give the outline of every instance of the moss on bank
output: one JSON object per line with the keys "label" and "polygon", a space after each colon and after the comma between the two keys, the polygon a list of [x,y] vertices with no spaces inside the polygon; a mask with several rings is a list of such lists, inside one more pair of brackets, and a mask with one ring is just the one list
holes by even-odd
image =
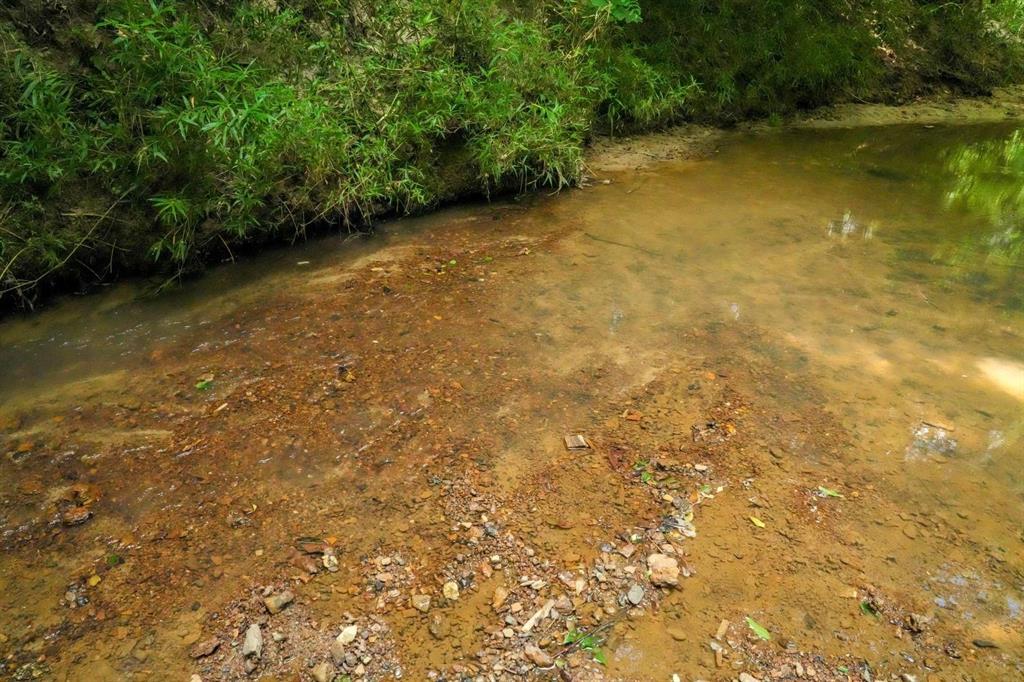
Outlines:
{"label": "moss on bank", "polygon": [[926,2],[919,0],[763,0],[647,0],[473,0],[249,0],[236,2],[185,0],[17,0],[0,15],[0,306],[30,305],[49,292],[78,289],[128,273],[181,274],[263,242],[301,238],[307,231],[359,225],[378,215],[418,211],[463,194],[571,184],[580,176],[584,143],[597,130],[643,129],[685,119],[727,122],[841,100],[895,98],[942,83],[975,94],[1019,76],[1020,9],[1016,2]]}

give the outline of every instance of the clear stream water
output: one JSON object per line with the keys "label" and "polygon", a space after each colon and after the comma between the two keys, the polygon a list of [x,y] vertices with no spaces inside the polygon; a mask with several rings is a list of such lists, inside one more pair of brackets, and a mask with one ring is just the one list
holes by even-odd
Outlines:
{"label": "clear stream water", "polygon": [[[346,282],[355,269],[374,263],[383,268],[417,250],[445,243],[447,233],[502,235],[538,240],[555,233],[558,238],[530,251],[516,277],[497,288],[486,306],[459,312],[466,336],[444,337],[448,355],[470,354],[477,347],[503,347],[514,332],[518,360],[549,379],[528,380],[501,396],[480,394],[496,415],[539,399],[528,391],[550,391],[603,362],[621,387],[640,386],[689,353],[684,332],[701,326],[736,331],[717,351],[738,362],[781,346],[792,351],[774,367],[805,401],[802,386],[813,383],[816,399],[850,436],[854,453],[841,470],[885,499],[885,512],[866,506],[850,521],[876,582],[899,587],[906,600],[941,615],[967,638],[991,639],[1000,646],[986,659],[944,659],[930,669],[955,666],[960,679],[1017,679],[1021,672],[1024,577],[1024,260],[1014,253],[1013,219],[984,173],[967,186],[979,199],[970,205],[949,199],[967,172],[951,166],[972,144],[1006,142],[1015,128],[1010,125],[931,127],[917,125],[728,135],[708,160],[668,162],[633,172],[600,174],[611,183],[496,207],[463,207],[386,225],[371,239],[332,238],[250,259],[153,299],[130,282],[87,297],[64,300],[38,315],[0,322],[0,450],[0,527],[11,550],[0,559],[0,654],[36,655],[67,615],[58,598],[88,554],[85,543],[63,547],[58,562],[50,551],[17,544],[19,535],[54,512],[52,497],[40,492],[57,484],[46,476],[32,489],[34,458],[20,453],[68,447],[76,439],[51,423],[93,401],[114,400],[123,389],[162,391],[167,367],[244,342],[240,328],[270,334],[283,297]],[[615,650],[608,674],[625,679],[667,679],[674,670],[700,674],[708,653],[669,653],[673,642],[656,639],[657,620],[638,629],[648,648],[627,637]],[[793,620],[784,583],[752,587],[739,578],[731,598],[752,602]],[[827,651],[860,647],[866,658],[892,656],[871,632],[859,632],[852,643],[821,636],[810,644]],[[907,515],[955,527],[971,548],[950,550],[940,532],[918,534]],[[126,504],[120,512],[123,528],[140,528],[157,509],[151,501]],[[140,659],[101,647],[111,675],[140,674]],[[524,443],[510,442],[495,471],[524,477],[515,454]],[[52,669],[72,680],[84,670],[51,652]],[[522,408],[522,431],[541,430],[542,410]],[[707,589],[685,606],[697,612],[722,597]],[[175,671],[189,666],[179,650],[163,654]],[[583,416],[595,405],[582,397],[571,409]],[[725,567],[719,580],[741,574],[742,566]],[[468,432],[480,426],[468,416],[461,426]],[[833,585],[807,596],[825,599]],[[303,463],[318,470],[315,451]],[[828,458],[810,458],[827,471]]]}

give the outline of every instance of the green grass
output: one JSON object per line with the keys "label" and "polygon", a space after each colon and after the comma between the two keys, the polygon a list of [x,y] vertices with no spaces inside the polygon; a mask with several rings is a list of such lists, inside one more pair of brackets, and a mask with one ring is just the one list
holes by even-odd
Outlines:
{"label": "green grass", "polygon": [[266,241],[301,239],[307,230],[358,227],[376,216],[425,210],[447,196],[572,185],[581,175],[584,144],[597,131],[639,130],[690,118],[725,122],[843,99],[919,89],[923,83],[944,82],[976,92],[1011,77],[1016,49],[1004,34],[1020,35],[1020,8],[1015,2],[995,3],[984,15],[977,4],[902,0],[827,0],[820,2],[717,0],[500,0],[246,0],[227,4],[182,0],[73,0],[62,5],[35,0],[16,0],[0,17],[0,306],[29,305],[47,293],[84,287],[126,274],[158,272],[172,278]]}

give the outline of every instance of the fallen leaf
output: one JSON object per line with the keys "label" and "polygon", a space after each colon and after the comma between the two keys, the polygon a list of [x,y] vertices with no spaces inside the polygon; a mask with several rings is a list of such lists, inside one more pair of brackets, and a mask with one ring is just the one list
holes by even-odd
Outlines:
{"label": "fallen leaf", "polygon": [[749,518],[752,523],[759,528],[765,528],[767,524],[760,519],[754,516],[750,516]]}
{"label": "fallen leaf", "polygon": [[758,638],[767,641],[771,640],[771,635],[768,630],[750,617],[746,617],[746,622],[748,626]]}
{"label": "fallen leaf", "polygon": [[819,486],[817,489],[818,494],[822,497],[835,498],[844,498],[844,495],[835,490],[823,486]]}

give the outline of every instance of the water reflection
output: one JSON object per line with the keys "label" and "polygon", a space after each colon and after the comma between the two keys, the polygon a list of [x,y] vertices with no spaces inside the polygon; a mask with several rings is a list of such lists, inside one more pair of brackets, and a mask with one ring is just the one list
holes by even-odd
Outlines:
{"label": "water reflection", "polygon": [[951,204],[960,205],[989,219],[994,229],[989,235],[971,237],[957,250],[954,260],[960,262],[968,261],[975,253],[983,253],[987,258],[1013,266],[1020,266],[1024,260],[1024,131],[1019,130],[1004,139],[979,142],[958,147],[949,154],[948,167],[955,177],[952,189],[947,196]]}

